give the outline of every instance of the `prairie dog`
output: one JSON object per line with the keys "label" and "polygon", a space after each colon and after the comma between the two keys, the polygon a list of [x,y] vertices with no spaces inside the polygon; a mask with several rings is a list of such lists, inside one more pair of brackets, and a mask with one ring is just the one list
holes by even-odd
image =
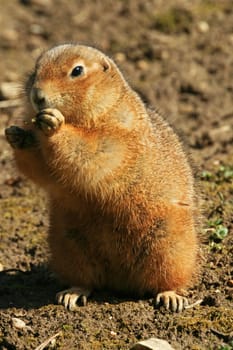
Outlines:
{"label": "prairie dog", "polygon": [[18,169],[46,190],[49,200],[50,225],[49,232],[49,243],[51,251],[51,268],[65,281],[73,287],[57,294],[57,301],[71,311],[76,309],[78,299],[85,303],[92,290],[107,289],[134,295],[140,297],[148,294],[154,296],[157,304],[164,303],[165,307],[174,311],[182,311],[187,304],[187,299],[179,294],[180,290],[189,286],[196,272],[198,243],[194,218],[196,210],[193,185],[193,178],[188,162],[177,137],[173,131],[158,113],[147,110],[140,98],[130,87],[114,62],[100,51],[88,46],[66,44],[55,47],[42,54],[37,60],[34,71],[27,83],[26,90],[31,106],[28,110],[24,126],[10,126],[6,131],[7,140],[12,145]]}

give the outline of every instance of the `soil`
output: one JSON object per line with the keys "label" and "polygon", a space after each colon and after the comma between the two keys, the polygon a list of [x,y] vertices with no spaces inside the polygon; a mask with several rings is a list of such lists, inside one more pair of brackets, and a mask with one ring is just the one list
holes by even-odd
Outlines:
{"label": "soil", "polygon": [[[35,349],[52,336],[57,336],[39,349],[129,349],[135,342],[152,337],[164,338],[176,349],[215,349],[228,350],[233,349],[233,226],[232,218],[233,200],[233,156],[232,152],[233,130],[233,8],[232,1],[192,0],[166,0],[93,1],[75,0],[1,0],[0,27],[0,89],[4,82],[21,84],[41,51],[58,43],[77,42],[96,46],[111,56],[118,64],[130,83],[139,93],[148,105],[158,109],[173,126],[183,140],[193,164],[203,215],[200,231],[202,272],[198,281],[188,293],[191,304],[202,298],[202,303],[176,315],[155,307],[152,299],[138,300],[122,299],[116,295],[94,293],[86,306],[79,308],[77,312],[69,312],[54,303],[54,294],[64,287],[46,266],[49,254],[45,234],[48,226],[45,194],[20,175],[15,168],[11,150],[4,137],[4,129],[22,117],[23,110],[19,100],[13,100],[13,105],[0,109],[0,160],[1,164],[0,185],[0,349]],[[1,90],[0,102],[8,101],[8,96]],[[26,322],[21,326],[15,325],[14,317]]]}

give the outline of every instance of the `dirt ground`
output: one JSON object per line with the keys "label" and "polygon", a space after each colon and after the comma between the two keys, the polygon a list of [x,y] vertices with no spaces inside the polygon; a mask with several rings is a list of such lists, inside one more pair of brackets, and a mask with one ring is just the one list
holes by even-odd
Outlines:
{"label": "dirt ground", "polygon": [[[93,1],[75,0],[1,0],[0,5],[0,108],[0,145],[0,270],[0,349],[35,349],[53,335],[57,335],[54,341],[49,342],[48,349],[129,349],[135,342],[153,336],[165,339],[176,349],[210,349],[233,350],[233,223],[232,218],[233,196],[233,155],[232,151],[233,129],[233,1],[189,0],[146,0]],[[63,288],[46,266],[49,254],[46,241],[47,213],[45,195],[19,174],[14,167],[11,150],[4,138],[4,128],[22,117],[23,110],[19,100],[14,100],[13,88],[5,94],[3,87],[5,82],[20,84],[24,81],[25,75],[33,66],[35,59],[41,51],[55,44],[74,41],[97,46],[115,59],[130,83],[140,94],[147,104],[160,110],[184,141],[193,163],[199,194],[202,198],[203,219],[200,231],[202,256],[202,271],[198,282],[189,293],[190,303],[202,299],[202,303],[177,315],[156,309],[152,300],[125,300],[116,295],[94,294],[87,305],[74,313],[65,311],[63,307],[54,304],[55,293]],[[15,325],[14,318],[19,318],[27,325],[20,328]]]}

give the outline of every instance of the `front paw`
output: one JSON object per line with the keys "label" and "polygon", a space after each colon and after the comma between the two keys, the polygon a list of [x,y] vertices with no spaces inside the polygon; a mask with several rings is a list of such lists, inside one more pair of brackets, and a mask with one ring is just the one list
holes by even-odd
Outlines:
{"label": "front paw", "polygon": [[64,117],[60,111],[56,109],[48,108],[39,112],[33,122],[37,128],[41,130],[46,136],[50,136],[52,135],[59,130],[61,126],[64,122],[65,121]]}
{"label": "front paw", "polygon": [[8,142],[11,146],[11,147],[15,149],[19,149],[28,148],[34,146],[36,142],[34,136],[32,132],[28,130],[25,130],[17,126],[9,126],[11,127],[5,129],[5,135]]}

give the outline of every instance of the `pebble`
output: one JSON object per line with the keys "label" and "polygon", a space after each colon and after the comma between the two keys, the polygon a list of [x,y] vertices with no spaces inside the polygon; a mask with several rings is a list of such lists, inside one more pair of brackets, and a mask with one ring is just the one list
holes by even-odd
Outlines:
{"label": "pebble", "polygon": [[14,317],[12,319],[13,328],[14,327],[18,329],[22,329],[26,327],[27,327],[24,321],[18,318]]}
{"label": "pebble", "polygon": [[149,65],[147,61],[143,60],[139,60],[138,62],[137,60],[137,65],[139,69],[144,71],[149,69]]}
{"label": "pebble", "polygon": [[132,350],[147,350],[145,349],[152,350],[174,350],[174,349],[167,341],[157,338],[151,338],[144,341],[141,341],[134,345],[131,349]]}
{"label": "pebble", "polygon": [[113,338],[114,337],[118,334],[114,331],[111,331],[110,334]]}
{"label": "pebble", "polygon": [[198,26],[198,30],[202,33],[204,33],[208,32],[210,28],[208,23],[204,21],[200,21],[197,25]]}
{"label": "pebble", "polygon": [[126,59],[126,55],[124,53],[120,52],[116,53],[114,57],[116,61],[120,63],[125,61]]}

